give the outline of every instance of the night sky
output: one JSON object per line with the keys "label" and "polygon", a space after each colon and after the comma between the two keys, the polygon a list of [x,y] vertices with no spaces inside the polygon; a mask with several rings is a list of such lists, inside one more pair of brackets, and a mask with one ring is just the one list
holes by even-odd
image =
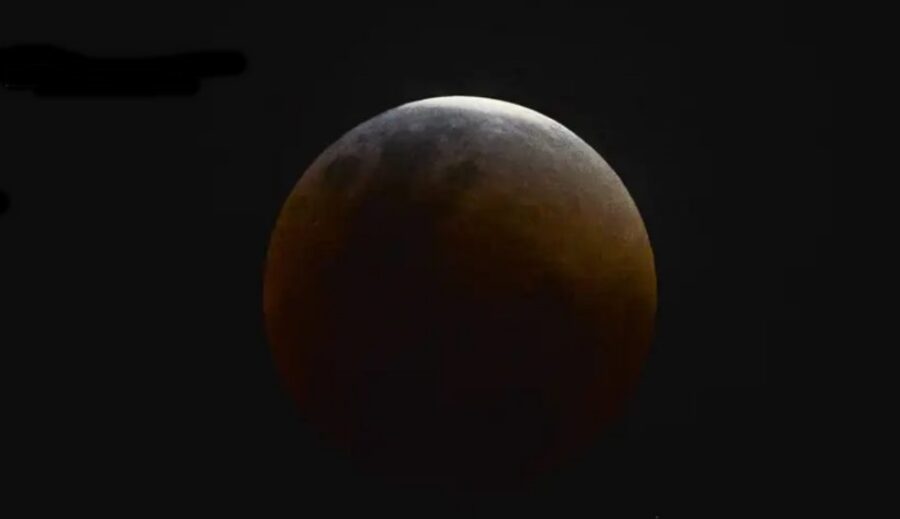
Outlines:
{"label": "night sky", "polygon": [[112,10],[5,8],[0,21],[0,45],[48,43],[93,56],[133,57],[221,49],[242,53],[248,66],[241,75],[206,78],[194,96],[131,98],[38,98],[25,91],[0,91],[0,288],[5,366],[9,370],[14,459],[22,490],[44,505],[96,504],[142,510],[153,504],[168,510],[228,511],[239,505],[300,515],[327,506],[342,514],[403,510],[430,516],[464,505],[368,485],[325,449],[279,387],[263,333],[261,283],[269,232],[290,189],[317,154],[353,126],[395,105],[430,96],[460,94],[500,98],[533,108],[561,122],[593,146],[617,171],[642,212],[656,256],[659,291],[658,330],[638,395],[620,426],[584,458],[530,497],[490,505],[520,516],[566,516],[569,509],[615,517],[662,517],[713,502],[765,504],[797,463],[789,424],[797,420],[775,376],[778,360],[801,344],[827,348],[836,339],[818,324],[833,318],[820,281],[832,267],[828,252],[835,188],[830,155],[831,93],[827,50],[819,44],[828,24],[825,14],[770,8],[525,8],[504,10],[447,3],[413,9],[245,2],[243,7],[204,9],[122,6]]}

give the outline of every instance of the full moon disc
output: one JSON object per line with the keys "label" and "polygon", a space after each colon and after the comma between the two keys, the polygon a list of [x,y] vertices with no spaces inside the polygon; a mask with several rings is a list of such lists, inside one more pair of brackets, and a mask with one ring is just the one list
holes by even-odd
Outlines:
{"label": "full moon disc", "polygon": [[652,249],[639,211],[621,180],[600,155],[566,127],[530,109],[502,101],[472,97],[438,97],[401,105],[357,126],[324,151],[305,172],[285,202],[272,234],[264,278],[264,309],[268,334],[278,372],[307,420],[364,467],[389,479],[463,488],[505,486],[530,481],[586,449],[619,414],[635,386],[651,341],[656,308],[656,281]]}

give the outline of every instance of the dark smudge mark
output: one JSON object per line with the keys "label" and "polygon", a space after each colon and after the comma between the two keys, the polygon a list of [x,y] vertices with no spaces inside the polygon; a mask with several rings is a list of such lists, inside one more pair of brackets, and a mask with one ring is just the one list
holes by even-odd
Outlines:
{"label": "dark smudge mark", "polygon": [[341,155],[336,158],[325,168],[323,178],[327,187],[333,190],[338,191],[343,190],[349,187],[359,175],[361,168],[361,159],[352,155]]}
{"label": "dark smudge mark", "polygon": [[371,141],[371,137],[369,133],[365,131],[357,131],[353,137],[354,144],[359,145],[363,145],[367,144]]}
{"label": "dark smudge mark", "polygon": [[542,212],[541,207],[535,204],[523,204],[521,207],[521,215],[522,223],[529,226],[537,225],[541,221]]}
{"label": "dark smudge mark", "polygon": [[472,133],[471,124],[466,125],[462,124],[458,124],[452,125],[452,124],[442,128],[440,134],[449,142],[459,143]]}
{"label": "dark smudge mark", "polygon": [[425,130],[420,132],[404,131],[399,131],[388,137],[384,142],[378,169],[381,173],[387,176],[405,178],[409,181],[413,175],[420,171],[427,170],[434,161],[439,151],[436,142],[429,135],[429,131]]}
{"label": "dark smudge mark", "polygon": [[445,169],[443,178],[446,185],[451,188],[458,191],[465,191],[471,188],[477,183],[480,178],[484,177],[484,173],[473,160],[469,159],[460,163],[454,164]]}

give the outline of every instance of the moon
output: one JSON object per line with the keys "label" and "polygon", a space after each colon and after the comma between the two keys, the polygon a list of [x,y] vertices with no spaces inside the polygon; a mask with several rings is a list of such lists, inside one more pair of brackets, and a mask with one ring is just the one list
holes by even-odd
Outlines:
{"label": "moon", "polygon": [[272,233],[265,266],[263,305],[267,334],[278,373],[306,419],[365,469],[389,481],[428,483],[444,488],[487,489],[531,482],[584,452],[622,412],[635,388],[652,340],[657,298],[653,251],[638,208],[617,174],[593,148],[561,124],[529,108],[494,99],[456,96],[420,100],[391,109],[353,128],[322,153],[304,173],[284,203]]}

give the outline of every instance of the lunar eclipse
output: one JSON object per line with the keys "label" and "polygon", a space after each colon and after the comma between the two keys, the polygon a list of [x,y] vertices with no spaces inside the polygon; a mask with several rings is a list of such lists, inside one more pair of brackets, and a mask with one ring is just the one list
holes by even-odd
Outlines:
{"label": "lunar eclipse", "polygon": [[361,467],[391,482],[425,482],[442,488],[487,490],[528,484],[586,450],[622,412],[636,386],[652,340],[657,297],[653,251],[639,211],[618,175],[593,148],[558,122],[525,107],[493,99],[457,96],[426,99],[397,107],[358,125],[325,150],[303,174],[284,204],[271,236],[264,276],[264,309],[267,331],[277,370],[303,416]]}

